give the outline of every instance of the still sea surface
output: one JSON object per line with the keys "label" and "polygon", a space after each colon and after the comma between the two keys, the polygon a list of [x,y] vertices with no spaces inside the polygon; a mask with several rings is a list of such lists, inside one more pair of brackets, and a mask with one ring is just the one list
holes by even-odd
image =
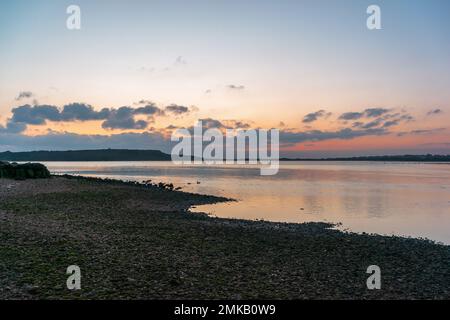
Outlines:
{"label": "still sea surface", "polygon": [[49,162],[45,163],[53,174],[70,174],[137,181],[150,180],[160,182],[171,183],[185,191],[229,197],[239,200],[238,202],[198,206],[190,210],[194,212],[205,212],[218,217],[250,219],[258,219],[281,222],[299,222],[320,221],[342,223],[341,229],[347,229],[354,232],[361,232],[419,237],[424,237],[450,245],[450,164],[362,162],[282,162],[278,175],[262,177],[258,166],[246,165],[226,165],[204,166],[188,165],[180,166],[167,162]]}

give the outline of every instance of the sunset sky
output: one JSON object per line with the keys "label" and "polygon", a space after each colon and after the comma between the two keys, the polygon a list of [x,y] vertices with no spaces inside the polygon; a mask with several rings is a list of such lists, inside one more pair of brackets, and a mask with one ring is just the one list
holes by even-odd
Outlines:
{"label": "sunset sky", "polygon": [[[281,130],[282,156],[332,156],[425,153],[450,154],[450,1],[446,0],[310,0],[239,0],[125,1],[77,0],[65,1],[43,0],[6,0],[0,2],[0,151],[87,149],[108,147],[169,150],[168,140],[173,129],[193,126],[198,119],[204,119],[207,126],[223,128],[277,128]],[[382,30],[370,30],[366,27],[367,7],[372,4],[380,5]],[[81,9],[81,30],[68,30],[66,7],[76,3]]]}

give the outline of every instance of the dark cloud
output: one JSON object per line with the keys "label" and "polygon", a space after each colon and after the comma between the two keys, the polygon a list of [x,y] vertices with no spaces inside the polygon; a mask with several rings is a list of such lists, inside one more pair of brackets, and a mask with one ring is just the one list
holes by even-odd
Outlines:
{"label": "dark cloud", "polygon": [[353,123],[352,126],[353,128],[366,129],[370,129],[379,127],[386,128],[399,124],[400,120],[397,119],[393,120],[389,120],[385,122],[384,123],[384,119],[380,117],[372,121],[366,122],[366,123],[358,121]]}
{"label": "dark cloud", "polygon": [[14,122],[35,125],[41,125],[45,124],[47,120],[56,122],[63,121],[73,121],[77,120],[81,121],[96,120],[102,120],[107,119],[110,114],[110,110],[105,108],[100,111],[95,111],[92,106],[81,103],[74,103],[65,105],[61,112],[56,106],[46,105],[37,105],[33,106],[27,105],[22,106],[12,109],[13,116],[11,120]]}
{"label": "dark cloud", "polygon": [[361,128],[364,129],[369,129],[377,127],[381,125],[383,121],[381,120],[383,119],[378,118],[378,119],[371,121],[362,125]]}
{"label": "dark cloud", "polygon": [[60,113],[59,109],[55,106],[45,105],[32,106],[28,105],[24,105],[12,109],[13,116],[11,120],[12,122],[28,124],[35,125],[42,125],[46,123],[46,120],[56,121],[60,121]]}
{"label": "dark cloud", "polygon": [[135,105],[143,105],[141,104],[150,105],[154,105],[154,103],[153,102],[149,100],[142,99],[137,102],[133,103]]}
{"label": "dark cloud", "polygon": [[15,100],[20,101],[20,100],[33,97],[35,95],[32,92],[28,91],[23,91],[18,94],[18,95],[15,99]]}
{"label": "dark cloud", "polygon": [[204,119],[199,119],[199,121],[202,121],[202,127],[206,129],[215,128],[219,129],[226,128],[226,127],[221,121],[214,119],[210,118],[206,118]]}
{"label": "dark cloud", "polygon": [[412,116],[408,114],[404,114],[400,116],[399,120],[405,121],[406,122],[410,122],[415,120],[416,119]]}
{"label": "dark cloud", "polygon": [[21,133],[26,130],[26,124],[20,123],[16,123],[9,120],[7,123],[6,127],[2,127],[4,126],[0,125],[0,134],[10,133],[15,134]]}
{"label": "dark cloud", "polygon": [[320,110],[313,113],[310,113],[305,116],[304,117],[302,121],[304,123],[310,123],[315,121],[322,117],[327,117],[331,115],[331,113],[328,113],[324,110]]}
{"label": "dark cloud", "polygon": [[136,109],[131,108],[126,106],[111,111],[106,121],[102,122],[102,127],[106,129],[145,129],[148,125],[148,121],[141,120],[135,121],[134,117]]}
{"label": "dark cloud", "polygon": [[386,128],[398,125],[399,124],[399,120],[398,119],[396,120],[392,120],[386,121],[383,125],[384,128]]}
{"label": "dark cloud", "polygon": [[155,104],[151,103],[152,104],[148,104],[143,107],[140,107],[134,110],[133,114],[137,115],[141,114],[142,115],[154,116],[159,115],[164,115],[164,111],[157,107]]}
{"label": "dark cloud", "polygon": [[364,111],[364,115],[369,118],[379,117],[380,116],[389,112],[389,110],[388,109],[380,108],[369,108]]}
{"label": "dark cloud", "polygon": [[357,121],[358,122],[354,122],[352,125],[353,128],[359,128],[363,126],[364,124],[363,122]]}
{"label": "dark cloud", "polygon": [[389,109],[381,108],[369,108],[361,112],[350,112],[344,113],[338,118],[341,120],[357,120],[363,118],[374,118],[379,117],[389,112],[390,111]]}
{"label": "dark cloud", "polygon": [[430,134],[440,132],[446,130],[446,128],[433,128],[435,129],[430,129],[414,130],[409,133],[413,134]]}
{"label": "dark cloud", "polygon": [[434,143],[427,143],[419,144],[422,146],[427,146],[444,147],[450,147],[450,142],[438,142]]}
{"label": "dark cloud", "polygon": [[403,122],[407,122],[414,121],[414,117],[410,115],[404,111],[394,113],[390,112],[393,110],[382,108],[370,108],[365,110],[362,112],[348,112],[343,114],[342,113],[338,120],[342,120],[345,122],[351,120],[359,120],[352,123],[352,128],[364,129],[383,128],[387,128],[395,126]]}
{"label": "dark cloud", "polygon": [[440,114],[444,112],[440,109],[435,109],[430,111],[427,113],[428,116],[433,115]]}
{"label": "dark cloud", "polygon": [[111,114],[111,110],[105,108],[100,111],[95,111],[93,107],[90,105],[82,103],[73,103],[64,106],[62,111],[60,113],[60,117],[58,120],[52,119],[47,119],[53,121],[83,121],[100,120],[104,120],[108,118]]}
{"label": "dark cloud", "polygon": [[222,122],[226,128],[231,129],[248,129],[251,127],[249,123],[243,121],[235,120],[224,120]]}
{"label": "dark cloud", "polygon": [[[200,119],[197,121],[202,121],[202,126],[204,130],[213,128],[220,129],[230,129],[241,130],[248,129],[251,127],[249,123],[243,121],[237,120],[223,120],[221,121],[216,119],[210,118],[203,118],[205,119]],[[191,127],[188,129],[190,130],[193,128]]]}
{"label": "dark cloud", "polygon": [[180,115],[185,114],[190,112],[189,108],[185,106],[173,104],[170,105],[166,107],[165,107],[164,111],[168,113],[171,113],[175,115]]}
{"label": "dark cloud", "polygon": [[378,128],[374,129],[360,130],[354,130],[349,128],[345,128],[337,131],[330,131],[312,130],[304,132],[280,131],[280,144],[292,145],[304,142],[308,142],[329,140],[338,139],[343,140],[347,140],[365,136],[376,136],[388,134],[386,130]]}
{"label": "dark cloud", "polygon": [[[153,103],[147,103],[147,105],[136,108],[132,108],[127,106],[117,109],[107,108],[97,111],[90,105],[82,103],[73,103],[63,106],[62,110],[55,106],[47,105],[24,105],[12,109],[11,127],[22,128],[26,125],[45,125],[47,121],[60,122],[105,120],[101,127],[111,129],[144,129],[148,126],[148,121],[140,120],[135,121],[134,116],[139,115],[145,115],[151,118],[164,115],[164,111],[159,108]],[[183,112],[185,107],[179,106],[171,105],[171,112],[179,114]]]}
{"label": "dark cloud", "polygon": [[364,115],[363,113],[359,112],[348,112],[340,115],[339,119],[342,120],[356,120],[361,119]]}

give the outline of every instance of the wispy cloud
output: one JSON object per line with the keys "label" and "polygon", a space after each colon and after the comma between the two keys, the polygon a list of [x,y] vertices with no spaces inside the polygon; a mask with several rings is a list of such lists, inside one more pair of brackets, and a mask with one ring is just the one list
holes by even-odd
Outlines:
{"label": "wispy cloud", "polygon": [[[47,105],[24,105],[12,109],[12,116],[8,121],[8,126],[11,127],[26,129],[26,125],[45,125],[47,121],[58,122],[86,121],[103,120],[102,127],[108,129],[145,129],[153,118],[157,116],[162,116],[166,113],[154,104],[150,103],[137,108],[133,108],[128,106],[121,107],[117,109],[113,108],[104,108],[97,112],[91,105],[83,103],[72,103],[64,106],[61,110],[57,106]],[[146,115],[149,121],[133,119],[137,115]]]}
{"label": "wispy cloud", "polygon": [[28,98],[31,98],[35,95],[32,92],[28,91],[23,91],[18,94],[18,95],[15,99],[16,101],[20,101],[20,100]]}
{"label": "wispy cloud", "polygon": [[167,113],[171,113],[175,115],[181,115],[186,114],[190,112],[190,110],[188,107],[180,105],[175,104],[171,104],[171,105],[165,107],[164,111]]}
{"label": "wispy cloud", "polygon": [[243,85],[237,85],[231,84],[227,86],[228,89],[233,90],[244,90],[245,88],[245,86]]}
{"label": "wispy cloud", "polygon": [[423,135],[432,134],[444,131],[447,129],[445,128],[434,128],[432,129],[421,129],[413,130],[405,132],[401,132],[397,133],[398,136],[411,135]]}
{"label": "wispy cloud", "polygon": [[311,123],[316,121],[320,118],[324,117],[328,117],[331,116],[331,113],[324,110],[321,110],[305,115],[302,121],[304,123]]}
{"label": "wispy cloud", "polygon": [[348,140],[360,137],[367,136],[377,136],[389,134],[387,130],[381,128],[362,130],[354,130],[350,128],[347,128],[335,131],[331,131],[311,130],[303,132],[287,131],[280,131],[280,142],[285,145],[293,145],[304,142],[313,142],[338,139],[339,140]]}
{"label": "wispy cloud", "polygon": [[432,110],[431,110],[428,112],[427,113],[428,116],[435,115],[443,113],[444,112],[440,109],[434,109]]}
{"label": "wispy cloud", "polygon": [[176,66],[182,66],[187,65],[187,62],[182,56],[178,56],[175,61],[174,64]]}

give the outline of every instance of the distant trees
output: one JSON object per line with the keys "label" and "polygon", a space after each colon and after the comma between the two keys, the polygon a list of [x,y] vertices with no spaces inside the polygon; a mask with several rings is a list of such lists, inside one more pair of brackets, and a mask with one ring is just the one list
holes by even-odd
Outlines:
{"label": "distant trees", "polygon": [[22,180],[25,179],[46,178],[50,178],[50,173],[48,169],[44,165],[37,163],[32,163],[20,164],[14,163],[0,162],[0,178],[6,178]]}
{"label": "distant trees", "polygon": [[0,160],[9,161],[162,161],[171,160],[171,156],[158,150],[137,150],[115,149],[102,149],[100,150],[88,150],[54,151],[43,151],[21,152],[6,152],[0,153]]}

